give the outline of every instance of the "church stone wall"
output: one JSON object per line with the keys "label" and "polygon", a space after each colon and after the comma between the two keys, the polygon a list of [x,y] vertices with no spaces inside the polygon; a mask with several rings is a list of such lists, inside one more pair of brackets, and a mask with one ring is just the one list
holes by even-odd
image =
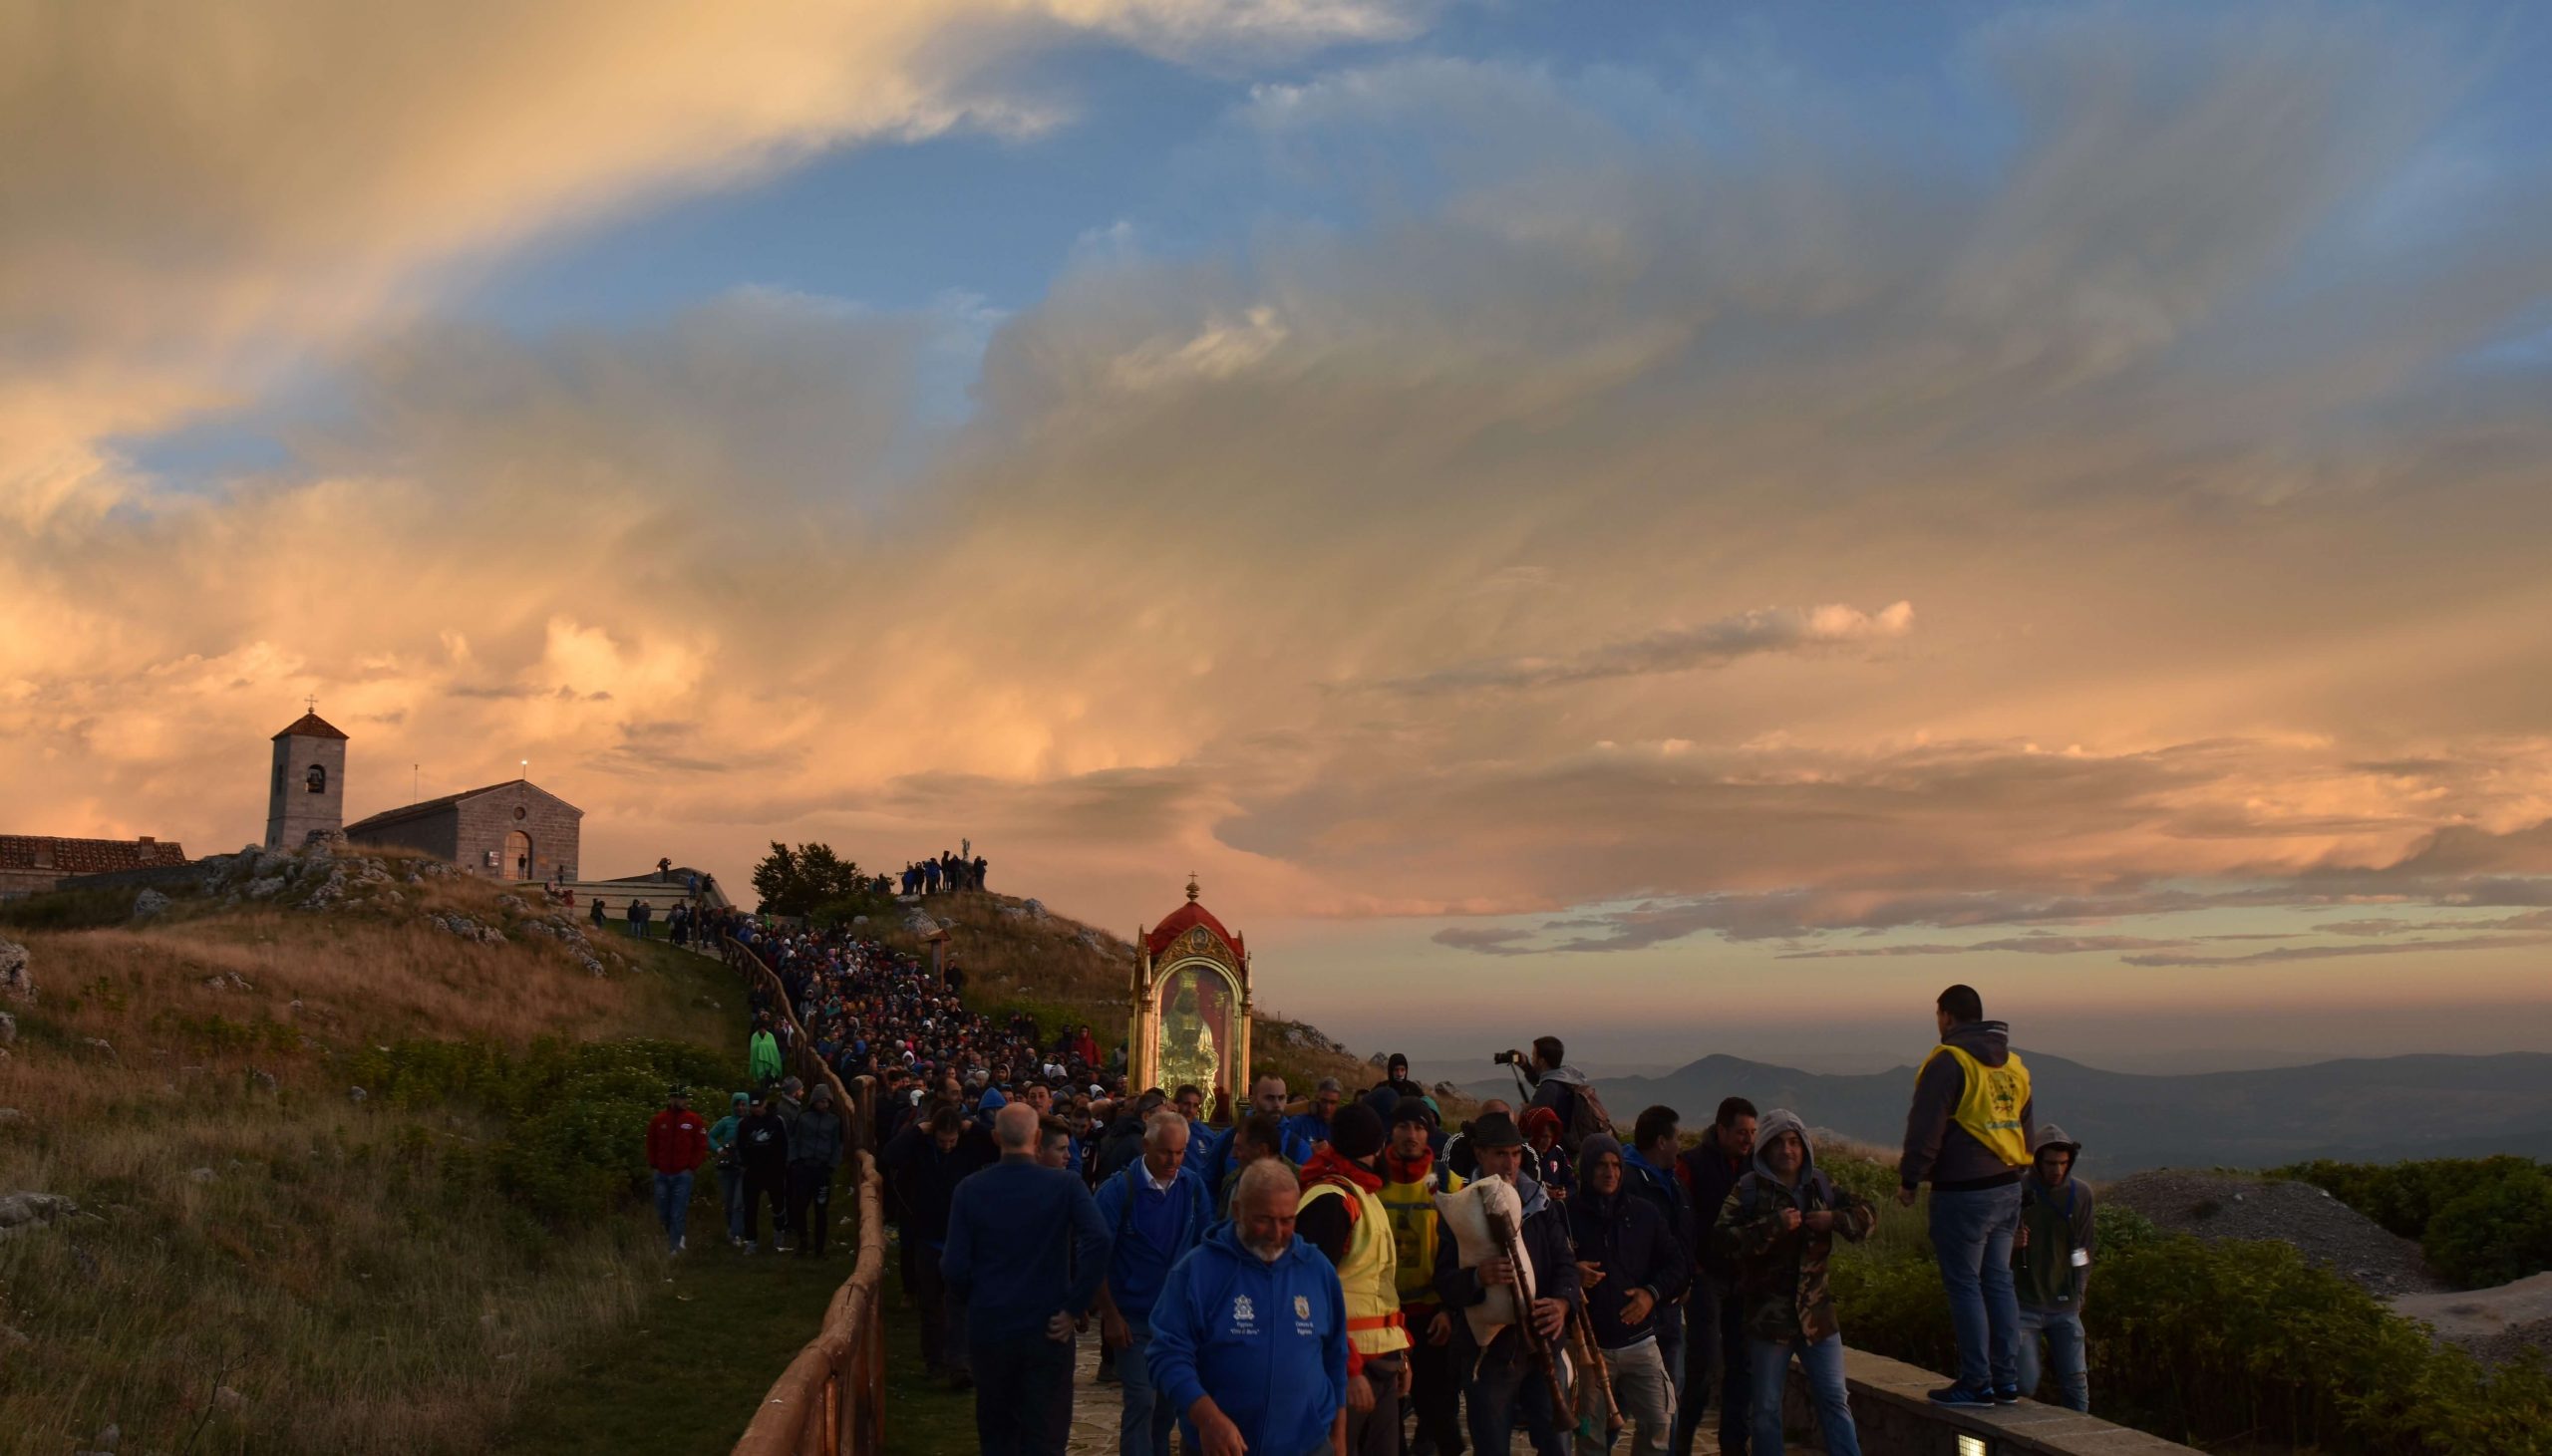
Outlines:
{"label": "church stone wall", "polygon": [[456,809],[448,809],[362,830],[348,836],[355,842],[408,848],[447,860],[458,860],[458,815]]}
{"label": "church stone wall", "polygon": [[500,787],[458,803],[456,848],[451,856],[465,871],[509,880],[518,878],[516,867],[504,853],[509,834],[518,830],[530,836],[533,857],[528,879],[545,880],[563,868],[566,879],[576,879],[580,866],[580,811],[544,792],[519,783]]}

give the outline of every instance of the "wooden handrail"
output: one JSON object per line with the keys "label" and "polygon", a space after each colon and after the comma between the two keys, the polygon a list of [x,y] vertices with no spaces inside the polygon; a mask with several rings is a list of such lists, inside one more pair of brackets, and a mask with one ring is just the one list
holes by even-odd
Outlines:
{"label": "wooden handrail", "polygon": [[831,1088],[836,1102],[847,1109],[856,1173],[859,1242],[852,1271],[831,1299],[819,1329],[773,1384],[734,1450],[736,1456],[873,1456],[883,1450],[885,1347],[881,1295],[886,1248],[882,1182],[872,1151],[874,1079],[859,1076],[855,1096],[814,1051],[812,1039],[797,1020],[784,984],[757,952],[730,937],[723,944],[727,963],[744,978],[769,990],[796,1031],[792,1048],[802,1078]]}

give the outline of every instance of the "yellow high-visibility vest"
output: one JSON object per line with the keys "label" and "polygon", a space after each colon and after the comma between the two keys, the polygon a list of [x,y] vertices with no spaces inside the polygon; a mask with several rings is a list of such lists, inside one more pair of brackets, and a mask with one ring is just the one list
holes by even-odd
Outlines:
{"label": "yellow high-visibility vest", "polygon": [[1924,1061],[1927,1068],[1932,1055],[1949,1054],[1963,1070],[1966,1085],[1952,1116],[1954,1122],[2011,1168],[2029,1167],[2031,1160],[2021,1114],[2032,1098],[2031,1076],[2018,1052],[2010,1052],[2003,1067],[1989,1067],[1960,1047],[1943,1043]]}
{"label": "yellow high-visibility vest", "polygon": [[1439,1221],[1433,1197],[1436,1192],[1458,1193],[1465,1180],[1438,1161],[1430,1179],[1404,1183],[1387,1181],[1378,1197],[1390,1216],[1397,1256],[1397,1291],[1403,1306],[1438,1304],[1434,1288]]}
{"label": "yellow high-visibility vest", "polygon": [[1351,1216],[1351,1234],[1346,1254],[1337,1271],[1342,1286],[1350,1346],[1368,1358],[1411,1347],[1398,1296],[1396,1276],[1397,1259],[1391,1219],[1383,1203],[1372,1193],[1326,1181],[1308,1186],[1300,1194],[1298,1213],[1317,1198],[1334,1195],[1345,1199],[1352,1192],[1358,1203]]}

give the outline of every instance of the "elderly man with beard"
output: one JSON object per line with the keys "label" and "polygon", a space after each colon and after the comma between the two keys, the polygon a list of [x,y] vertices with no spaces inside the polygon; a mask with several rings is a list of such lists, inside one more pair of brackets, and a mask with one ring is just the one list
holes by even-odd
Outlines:
{"label": "elderly man with beard", "polygon": [[[1533,1298],[1529,1316],[1544,1341],[1561,1339],[1571,1307],[1580,1297],[1580,1282],[1561,1205],[1524,1172],[1528,1151],[1512,1118],[1503,1113],[1484,1113],[1473,1121],[1469,1138],[1481,1178],[1502,1178],[1514,1186],[1521,1206],[1520,1250],[1528,1264]],[[1477,1456],[1493,1456],[1510,1448],[1511,1415],[1520,1409],[1532,1444],[1539,1456],[1565,1456],[1569,1446],[1551,1393],[1514,1326],[1501,1327],[1473,1360],[1467,1320],[1456,1320],[1457,1358],[1470,1373],[1463,1389],[1471,1442]],[[1467,1269],[1460,1267],[1458,1239],[1439,1216],[1436,1293],[1447,1310],[1459,1311],[1482,1303],[1490,1286],[1522,1284],[1513,1262],[1500,1255]]]}
{"label": "elderly man with beard", "polygon": [[1172,1268],[1152,1307],[1148,1369],[1153,1384],[1180,1412],[1184,1446],[1209,1456],[1306,1456],[1336,1449],[1343,1441],[1349,1347],[1344,1294],[1331,1262],[1294,1237],[1299,1185],[1278,1159],[1262,1158],[1243,1171],[1238,1190],[1239,1215]]}

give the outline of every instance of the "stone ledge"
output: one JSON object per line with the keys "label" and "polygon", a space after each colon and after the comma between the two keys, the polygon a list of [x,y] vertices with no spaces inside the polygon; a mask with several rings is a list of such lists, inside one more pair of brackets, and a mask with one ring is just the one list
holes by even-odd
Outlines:
{"label": "stone ledge", "polygon": [[[1957,1456],[1957,1437],[1963,1433],[1985,1438],[1990,1456],[2192,1456],[2196,1449],[2087,1415],[2030,1400],[1991,1410],[1945,1409],[1931,1405],[1927,1392],[1947,1382],[1943,1376],[1897,1360],[1846,1347],[1846,1380],[1861,1445],[1867,1456]],[[1783,1423],[1794,1439],[1814,1437],[1815,1427],[1802,1374],[1792,1366]]]}

